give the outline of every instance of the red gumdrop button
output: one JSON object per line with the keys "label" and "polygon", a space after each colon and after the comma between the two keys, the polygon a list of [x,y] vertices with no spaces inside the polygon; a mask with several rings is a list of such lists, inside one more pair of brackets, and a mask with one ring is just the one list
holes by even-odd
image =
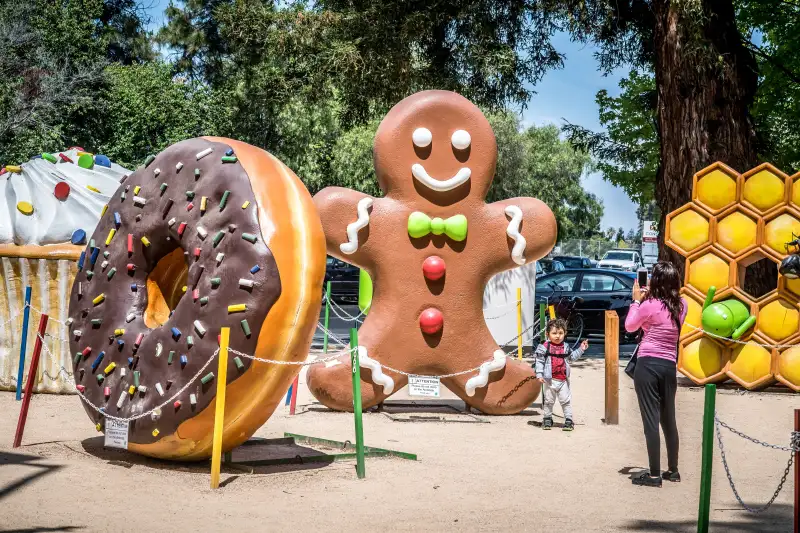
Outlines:
{"label": "red gumdrop button", "polygon": [[419,320],[421,329],[425,333],[430,335],[438,333],[443,328],[443,315],[438,309],[432,308],[428,308],[421,313]]}
{"label": "red gumdrop button", "polygon": [[70,186],[65,182],[60,182],[55,185],[54,194],[57,199],[63,201],[67,199],[70,193]]}
{"label": "red gumdrop button", "polygon": [[446,269],[444,260],[437,256],[431,256],[426,258],[423,264],[423,273],[426,279],[433,281],[437,280],[443,277]]}

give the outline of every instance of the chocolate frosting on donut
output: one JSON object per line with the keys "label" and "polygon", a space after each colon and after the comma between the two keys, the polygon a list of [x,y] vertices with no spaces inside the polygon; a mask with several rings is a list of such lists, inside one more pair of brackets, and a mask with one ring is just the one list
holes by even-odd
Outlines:
{"label": "chocolate frosting on donut", "polygon": [[[228,145],[199,138],[174,144],[128,177],[112,198],[93,235],[98,257],[92,265],[93,248],[88,245],[82,267],[73,285],[68,313],[74,322],[69,326],[76,384],[85,386],[84,397],[110,415],[127,418],[149,411],[169,400],[158,416],[148,415],[130,423],[129,441],[147,445],[175,432],[180,424],[208,407],[216,392],[218,335],[221,327],[231,327],[230,348],[248,354],[254,353],[263,321],[282,292],[277,264],[263,238],[250,179]],[[188,271],[185,294],[181,294],[167,322],[150,330],[143,315],[148,307],[148,277],[161,259],[182,248]],[[250,368],[250,359],[229,353],[227,383],[233,382]],[[103,422],[103,416],[84,403],[88,415],[97,422]],[[135,383],[134,370],[146,391],[127,392]],[[227,306],[245,304],[245,311],[230,311]],[[213,372],[215,377],[203,385],[201,378]],[[128,235],[132,235],[133,253],[128,253]],[[105,355],[93,371],[92,366],[102,351]],[[200,372],[196,379],[184,392],[178,392]],[[252,288],[240,283],[240,279],[253,281]],[[106,246],[106,241],[112,228],[117,231]],[[119,410],[116,404],[124,391],[124,400]],[[201,210],[202,197],[208,199],[205,211]],[[189,395],[196,394],[196,405],[192,406]],[[144,337],[137,348],[135,344],[140,333]],[[104,394],[105,386],[111,388],[108,398]],[[241,321],[247,320],[248,336]],[[209,147],[213,151],[197,159]],[[104,373],[112,361],[116,367]],[[186,355],[187,363],[181,364],[181,355]],[[101,384],[96,375],[106,375]],[[101,294],[105,299],[92,303]],[[92,352],[82,355],[87,346]],[[164,396],[156,390],[159,383]]]}

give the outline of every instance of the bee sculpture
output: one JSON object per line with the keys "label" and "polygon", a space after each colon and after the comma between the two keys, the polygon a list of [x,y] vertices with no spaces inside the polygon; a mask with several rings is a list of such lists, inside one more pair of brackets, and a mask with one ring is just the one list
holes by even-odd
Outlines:
{"label": "bee sculpture", "polygon": [[792,232],[792,240],[786,243],[785,244],[785,249],[788,256],[782,260],[779,269],[779,273],[785,277],[791,279],[796,279],[800,278],[800,252],[800,238]]}

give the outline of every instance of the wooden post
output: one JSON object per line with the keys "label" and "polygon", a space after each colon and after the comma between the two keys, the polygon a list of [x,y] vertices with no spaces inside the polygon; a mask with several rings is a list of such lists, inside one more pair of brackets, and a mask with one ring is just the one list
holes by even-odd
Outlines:
{"label": "wooden post", "polygon": [[27,285],[25,292],[23,318],[23,322],[21,334],[20,351],[16,389],[16,399],[17,401],[21,400],[22,392],[24,371],[26,350],[30,310],[31,296],[31,287]]}
{"label": "wooden post", "polygon": [[40,317],[39,327],[29,368],[28,378],[25,384],[25,391],[21,407],[16,431],[12,447],[16,448],[20,446],[23,434],[30,402],[31,400],[33,387],[36,382],[36,377],[40,355],[42,347],[42,343],[45,333],[49,317],[43,313]]}
{"label": "wooden post", "polygon": [[221,329],[220,348],[218,359],[217,390],[215,400],[215,412],[211,462],[211,480],[210,485],[213,490],[219,487],[220,473],[222,455],[225,401],[226,393],[227,372],[228,360],[228,351],[230,328],[225,327]]}
{"label": "wooden post", "polygon": [[698,521],[697,529],[698,533],[707,533],[709,529],[710,505],[714,441],[714,426],[716,385],[708,383],[705,387],[705,396],[701,453],[700,495]]}
{"label": "wooden post", "polygon": [[619,422],[619,317],[615,311],[605,311],[605,424],[612,425],[617,425]]}
{"label": "wooden post", "polygon": [[[794,533],[800,533],[800,467],[798,464],[800,461],[800,451],[795,451],[794,466]],[[800,432],[800,409],[795,409],[794,414],[794,432]],[[800,444],[800,442],[794,442],[795,445]]]}
{"label": "wooden post", "polygon": [[517,313],[518,353],[518,360],[522,360],[523,345],[522,332],[523,328],[522,313],[522,289],[517,287]]}
{"label": "wooden post", "polygon": [[353,400],[355,428],[356,448],[357,463],[356,468],[358,478],[362,480],[365,476],[364,451],[361,390],[360,377],[360,365],[359,360],[357,330],[352,328],[350,334],[351,363],[352,367]]}

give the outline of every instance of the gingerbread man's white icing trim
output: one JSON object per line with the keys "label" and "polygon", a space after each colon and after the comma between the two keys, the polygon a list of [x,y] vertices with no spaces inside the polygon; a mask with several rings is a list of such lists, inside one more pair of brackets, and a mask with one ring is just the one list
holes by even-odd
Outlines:
{"label": "gingerbread man's white icing trim", "polygon": [[512,217],[506,231],[507,235],[512,238],[515,242],[511,252],[512,259],[519,265],[524,265],[526,261],[524,255],[527,242],[520,232],[520,227],[523,217],[522,211],[518,206],[510,205],[505,207],[505,214]]}
{"label": "gingerbread man's white icing trim", "polygon": [[469,180],[471,176],[471,170],[467,167],[462,168],[451,178],[444,181],[440,181],[432,178],[421,164],[415,162],[411,168],[413,176],[421,183],[430,189],[439,192],[445,192],[456,188]]}
{"label": "gingerbread man's white icing trim", "polygon": [[368,356],[366,347],[358,345],[359,366],[363,368],[368,368],[372,374],[372,380],[374,383],[383,387],[383,393],[387,395],[391,394],[394,389],[394,380],[383,373],[379,362]]}
{"label": "gingerbread man's white icing trim", "polygon": [[506,364],[506,355],[500,348],[493,353],[493,359],[480,365],[478,375],[471,378],[465,383],[465,391],[468,396],[473,397],[477,388],[485,387],[488,383],[489,374],[494,371],[504,368]]}
{"label": "gingerbread man's white icing trim", "polygon": [[348,225],[346,231],[349,242],[340,245],[340,249],[342,253],[350,255],[356,252],[359,246],[358,237],[358,232],[369,224],[370,219],[368,209],[373,205],[373,198],[366,197],[361,199],[357,205],[358,220]]}

